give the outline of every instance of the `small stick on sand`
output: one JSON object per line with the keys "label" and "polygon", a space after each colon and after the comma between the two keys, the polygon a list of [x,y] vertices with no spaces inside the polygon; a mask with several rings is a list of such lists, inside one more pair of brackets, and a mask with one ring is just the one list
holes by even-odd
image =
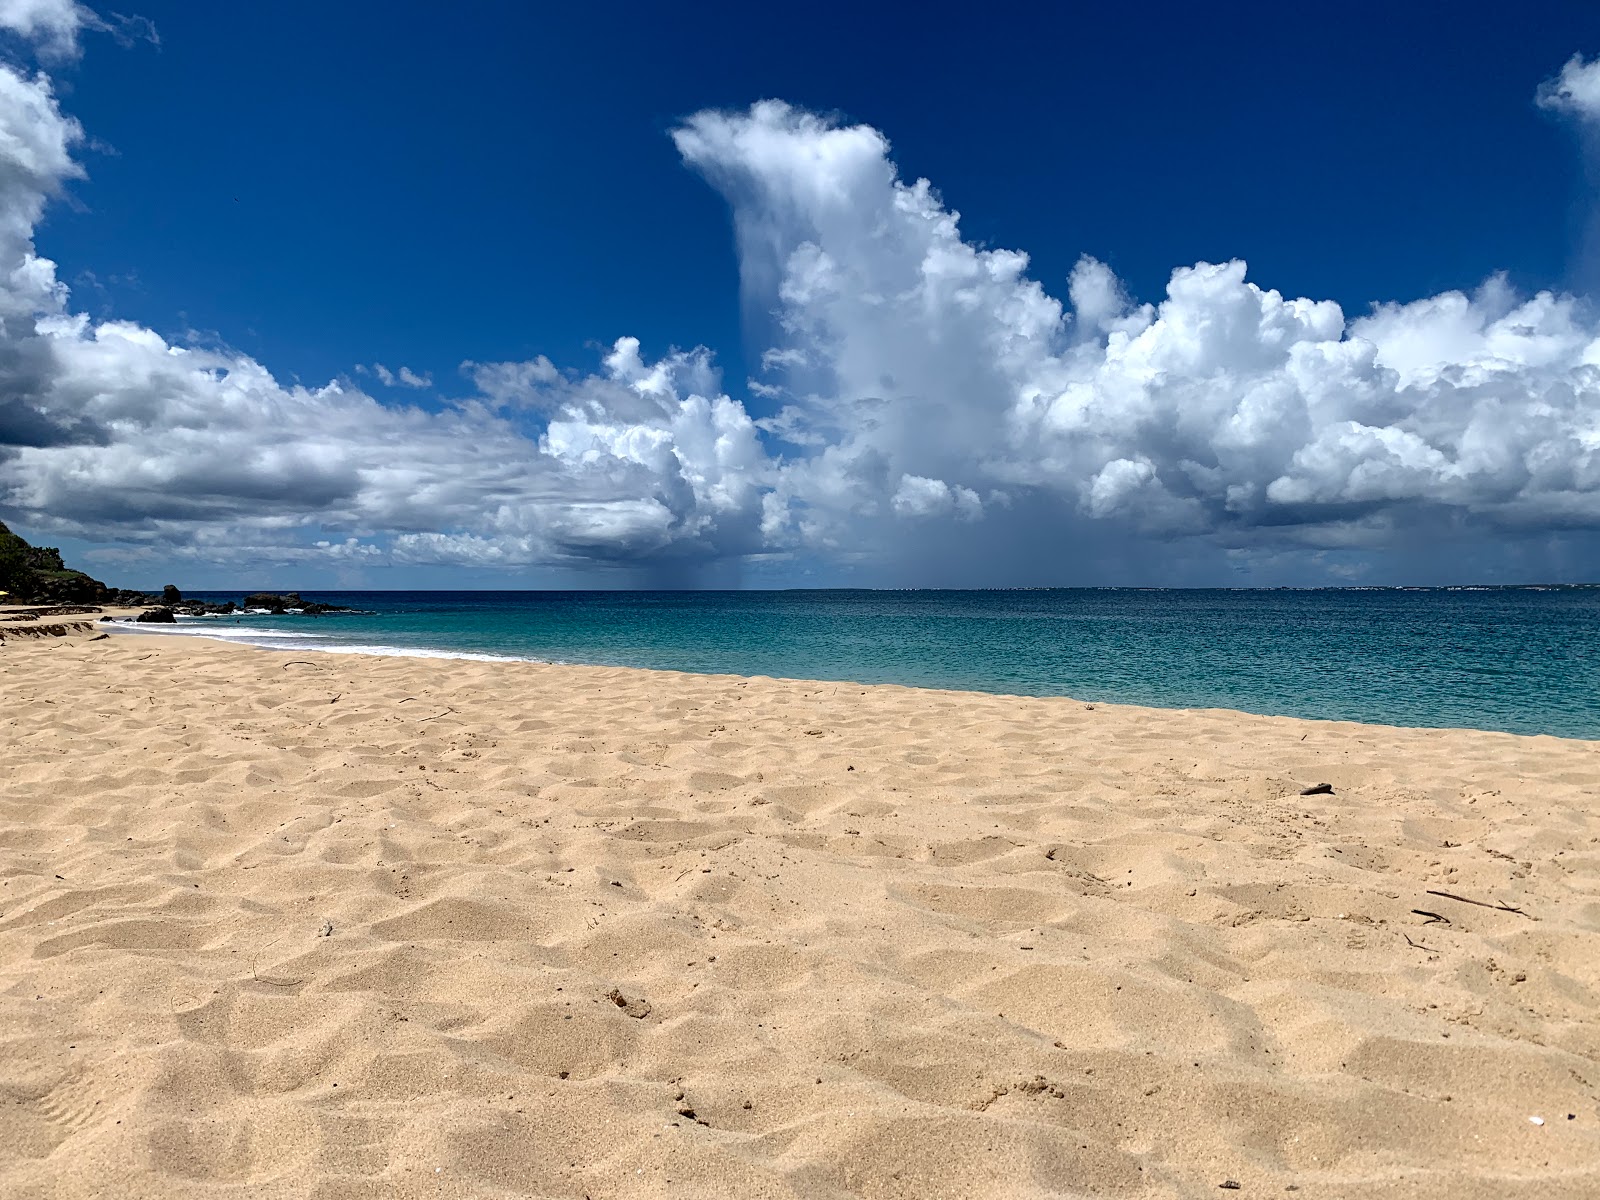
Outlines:
{"label": "small stick on sand", "polygon": [[1428,947],[1424,944],[1413,940],[1407,935],[1403,935],[1408,945],[1414,948],[1420,949],[1430,953],[1440,953],[1433,948]]}
{"label": "small stick on sand", "polygon": [[1472,899],[1439,890],[1428,889],[1426,893],[1481,907],[1513,913],[1534,919],[1531,915],[1519,908],[1502,903],[1490,903]]}
{"label": "small stick on sand", "polygon": [[1422,915],[1429,918],[1424,924],[1429,924],[1440,923],[1448,925],[1452,923],[1449,919],[1440,914],[1428,910],[1414,909],[1410,911],[1417,915]]}
{"label": "small stick on sand", "polygon": [[416,723],[423,723],[443,717],[458,712],[453,708],[447,707],[445,711],[426,718],[421,719]]}
{"label": "small stick on sand", "polygon": [[297,986],[303,983],[305,979],[277,979],[259,976],[256,967],[257,959],[252,958],[251,963],[252,976],[255,981],[275,987],[290,987]]}

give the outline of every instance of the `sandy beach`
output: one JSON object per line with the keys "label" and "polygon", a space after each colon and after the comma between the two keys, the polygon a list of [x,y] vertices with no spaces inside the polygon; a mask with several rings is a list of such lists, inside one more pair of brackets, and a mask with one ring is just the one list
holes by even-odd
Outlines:
{"label": "sandy beach", "polygon": [[913,690],[594,668],[266,652],[196,640],[75,631],[0,642],[0,1193],[8,1197],[679,1196],[826,1197],[1239,1196],[1504,1198],[1600,1196],[1600,743]]}

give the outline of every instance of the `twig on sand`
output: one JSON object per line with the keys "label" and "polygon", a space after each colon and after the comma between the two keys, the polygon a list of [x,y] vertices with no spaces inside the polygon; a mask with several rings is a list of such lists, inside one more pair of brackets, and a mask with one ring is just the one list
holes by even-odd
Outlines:
{"label": "twig on sand", "polygon": [[282,933],[261,947],[257,951],[250,959],[250,963],[252,978],[256,981],[271,986],[284,988],[297,986],[305,982],[305,978],[289,979],[276,979],[259,975],[257,968],[260,956],[282,939]]}
{"label": "twig on sand", "polygon": [[1430,919],[1423,923],[1427,925],[1439,923],[1448,925],[1452,923],[1449,919],[1440,914],[1428,910],[1414,909],[1410,911],[1417,915],[1422,915]]}
{"label": "twig on sand", "polygon": [[1491,903],[1469,898],[1443,891],[1428,889],[1427,894],[1434,895],[1477,906],[1522,915],[1531,919],[1536,919],[1520,908],[1502,903]]}
{"label": "twig on sand", "polygon": [[289,660],[281,665],[281,669],[286,669],[291,665],[300,665],[316,666],[320,665],[306,660]]}
{"label": "twig on sand", "polygon": [[442,712],[432,716],[420,719],[417,723],[423,723],[443,717],[458,712],[452,707],[448,707]]}
{"label": "twig on sand", "polygon": [[1414,948],[1421,949],[1429,953],[1439,953],[1439,951],[1420,942],[1414,941],[1407,935],[1403,935],[1409,946]]}
{"label": "twig on sand", "polygon": [[414,701],[418,698],[412,696],[408,696],[397,702],[397,705],[402,705],[405,703]]}
{"label": "twig on sand", "polygon": [[257,958],[252,958],[251,963],[252,976],[255,981],[275,987],[292,987],[297,986],[305,982],[304,978],[292,979],[277,979],[259,976],[256,967]]}
{"label": "twig on sand", "polygon": [[255,981],[269,986],[285,988],[299,986],[305,982],[304,978],[292,979],[276,979],[259,976],[253,972],[253,977]]}
{"label": "twig on sand", "polygon": [[343,692],[334,694],[329,701],[330,705],[337,702],[338,700],[342,698]]}

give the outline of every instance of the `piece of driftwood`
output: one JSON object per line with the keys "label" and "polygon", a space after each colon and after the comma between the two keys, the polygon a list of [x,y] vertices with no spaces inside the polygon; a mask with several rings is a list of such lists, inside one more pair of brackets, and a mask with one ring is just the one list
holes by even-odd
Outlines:
{"label": "piece of driftwood", "polygon": [[1534,919],[1529,913],[1520,908],[1502,903],[1491,903],[1473,899],[1440,890],[1428,889],[1427,894],[1433,895],[1472,905],[1500,911],[1508,912]]}

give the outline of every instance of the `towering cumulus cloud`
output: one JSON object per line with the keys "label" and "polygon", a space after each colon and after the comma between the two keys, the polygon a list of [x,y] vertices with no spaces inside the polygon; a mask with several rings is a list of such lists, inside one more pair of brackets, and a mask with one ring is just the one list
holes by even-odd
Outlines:
{"label": "towering cumulus cloud", "polygon": [[[1600,520],[1600,347],[1592,313],[1570,296],[1517,297],[1502,280],[1404,305],[1384,305],[1352,322],[1335,303],[1288,298],[1250,282],[1243,261],[1177,269],[1160,304],[1134,304],[1105,265],[1085,257],[1069,280],[1070,312],[1027,276],[1024,254],[972,247],[927,183],[898,181],[881,135],[766,102],[746,113],[697,115],[677,133],[678,147],[733,203],[746,281],[776,313],[781,342],[764,356],[771,378],[760,389],[789,399],[767,428],[794,447],[764,505],[769,539],[845,543],[865,516],[971,521],[1025,493],[1054,497],[1058,523],[1114,520],[1146,535],[1200,535],[1243,546],[1274,538],[1312,545],[1379,544],[1412,528],[1468,521],[1482,532],[1593,524]],[[1550,94],[1581,105],[1588,68],[1575,64]]]}
{"label": "towering cumulus cloud", "polygon": [[[546,361],[463,364],[469,395],[423,407],[399,399],[430,392],[426,376],[379,367],[382,401],[344,380],[318,388],[281,385],[262,364],[235,352],[174,346],[145,327],[82,316],[32,239],[44,205],[80,171],[71,154],[83,131],[61,110],[48,78],[0,66],[0,513],[33,529],[122,545],[138,553],[230,563],[304,561],[528,566],[857,561],[951,545],[1111,545],[1220,562],[1232,551],[1310,555],[1329,548],[1386,549],[1440,536],[1505,540],[1600,528],[1600,330],[1589,307],[1569,295],[1519,296],[1502,280],[1348,318],[1335,303],[1285,297],[1250,281],[1242,261],[1178,268],[1158,304],[1138,304],[1104,264],[1085,257],[1066,282],[1066,305],[1028,277],[1025,254],[971,246],[928,182],[899,179],[884,135],[767,101],[741,113],[699,113],[674,133],[679,152],[731,201],[745,291],[771,339],[747,406],[725,395],[708,350],[645,358],[634,339],[618,339],[596,374],[567,372]],[[0,0],[0,25],[61,57],[92,19],[57,0]],[[1588,122],[1600,111],[1595,65],[1576,58],[1538,93],[1539,104]]]}

